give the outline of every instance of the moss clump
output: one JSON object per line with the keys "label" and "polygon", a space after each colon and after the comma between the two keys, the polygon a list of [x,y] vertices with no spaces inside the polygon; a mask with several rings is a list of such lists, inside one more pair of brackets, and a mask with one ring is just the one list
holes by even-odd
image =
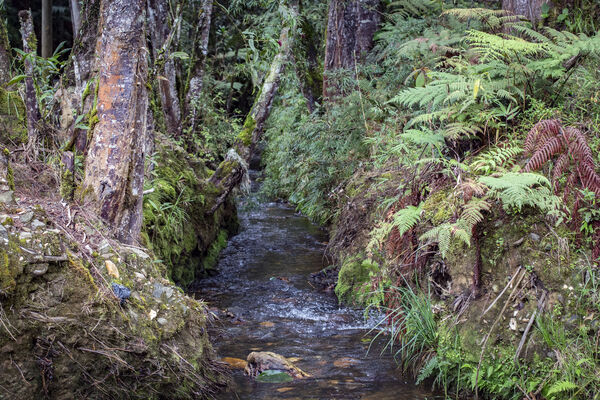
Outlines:
{"label": "moss clump", "polygon": [[370,281],[371,276],[378,271],[378,266],[369,260],[366,260],[361,254],[347,257],[343,261],[338,276],[338,281],[335,288],[335,292],[339,300],[354,303],[362,303],[366,300],[364,297],[364,291],[360,289]]}
{"label": "moss clump", "polygon": [[226,230],[222,229],[219,233],[216,240],[212,243],[207,253],[203,260],[202,264],[204,271],[206,271],[214,268],[217,263],[220,252],[226,247],[227,243],[228,233]]}
{"label": "moss clump", "polygon": [[254,118],[250,115],[248,115],[245,120],[242,129],[238,135],[238,139],[246,146],[249,146],[252,142],[252,134],[256,126],[256,122]]}
{"label": "moss clump", "polygon": [[17,278],[23,273],[24,265],[19,259],[22,253],[21,248],[20,250],[18,239],[11,236],[8,243],[6,245],[0,246],[0,293],[7,294],[12,294],[16,288],[17,284]]}
{"label": "moss clump", "polygon": [[11,145],[23,143],[27,142],[27,134],[25,118],[25,107],[23,101],[17,92],[9,91],[0,87],[0,142],[4,144]]}
{"label": "moss clump", "polygon": [[435,227],[449,220],[454,215],[455,205],[449,200],[452,199],[451,189],[445,189],[436,191],[428,196],[427,199],[423,205],[424,219],[429,220]]}

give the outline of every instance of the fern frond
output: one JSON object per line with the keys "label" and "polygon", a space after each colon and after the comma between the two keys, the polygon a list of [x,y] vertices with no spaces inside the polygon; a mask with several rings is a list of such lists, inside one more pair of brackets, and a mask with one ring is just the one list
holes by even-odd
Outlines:
{"label": "fern frond", "polygon": [[391,218],[391,221],[385,221],[379,226],[372,230],[370,235],[371,237],[367,247],[367,252],[371,252],[375,249],[380,247],[385,239],[386,239],[395,227],[398,231],[398,235],[402,236],[411,229],[415,227],[420,220],[422,208],[420,204],[419,206],[409,206],[394,213]]}
{"label": "fern frond", "polygon": [[483,212],[489,211],[491,208],[491,204],[485,199],[474,197],[467,203],[466,203],[461,214],[460,219],[466,222],[468,227],[472,227],[484,220]]}
{"label": "fern frond", "polygon": [[501,172],[505,171],[514,165],[515,159],[523,150],[516,146],[510,146],[508,147],[495,147],[477,156],[469,166],[471,170],[478,174],[484,174],[488,175],[494,172]]}

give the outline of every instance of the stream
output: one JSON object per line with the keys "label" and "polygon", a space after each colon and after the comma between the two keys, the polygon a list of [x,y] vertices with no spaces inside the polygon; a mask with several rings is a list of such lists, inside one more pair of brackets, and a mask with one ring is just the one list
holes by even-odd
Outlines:
{"label": "stream", "polygon": [[385,338],[373,344],[368,352],[374,321],[365,321],[362,311],[340,306],[335,295],[313,288],[308,279],[310,274],[323,268],[323,253],[327,238],[324,232],[287,205],[280,203],[260,203],[250,207],[243,203],[256,201],[252,195],[239,204],[240,232],[230,240],[217,265],[218,275],[198,281],[195,286],[195,296],[207,302],[210,308],[221,310],[222,317],[211,327],[212,343],[220,357],[232,357],[245,359],[251,351],[271,351],[293,359],[295,365],[310,374],[310,378],[279,384],[257,382],[245,375],[241,369],[232,371],[232,383],[228,391],[216,395],[216,399],[372,399],[419,400],[440,398],[413,383],[402,376],[389,352],[380,354]]}

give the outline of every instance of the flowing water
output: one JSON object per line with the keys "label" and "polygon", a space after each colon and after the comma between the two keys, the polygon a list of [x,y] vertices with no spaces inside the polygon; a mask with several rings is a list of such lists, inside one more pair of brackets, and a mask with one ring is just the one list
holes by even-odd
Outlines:
{"label": "flowing water", "polygon": [[231,238],[218,263],[218,275],[198,282],[195,297],[207,301],[209,306],[224,311],[223,316],[212,329],[213,344],[219,356],[245,359],[251,351],[271,351],[293,359],[298,367],[310,374],[311,378],[285,383],[259,383],[244,375],[242,370],[233,370],[231,390],[217,395],[218,399],[393,399],[400,400],[437,398],[430,393],[403,378],[389,353],[381,355],[381,343],[375,343],[367,354],[373,332],[369,333],[374,324],[365,320],[361,311],[339,306],[335,295],[312,288],[308,279],[310,274],[323,268],[323,252],[327,238],[324,232],[286,205],[279,203],[264,203],[250,208],[241,206],[239,216],[241,226],[239,234]]}

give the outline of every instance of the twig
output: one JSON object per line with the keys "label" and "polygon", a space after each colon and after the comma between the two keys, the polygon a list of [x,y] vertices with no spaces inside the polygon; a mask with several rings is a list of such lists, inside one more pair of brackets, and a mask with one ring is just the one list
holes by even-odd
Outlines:
{"label": "twig", "polygon": [[15,365],[16,368],[20,374],[24,382],[29,386],[31,386],[31,383],[27,381],[21,369],[15,361],[13,360],[12,355],[10,356],[11,362],[11,363]]}
{"label": "twig", "polygon": [[515,272],[515,273],[512,278],[501,292],[496,298],[481,315],[481,318],[493,307],[503,294],[504,294],[508,287],[510,287],[514,280],[519,274],[520,271],[522,267],[520,265]]}
{"label": "twig", "polygon": [[518,359],[523,347],[527,337],[528,333],[532,326],[538,312],[542,311],[547,293],[548,292],[544,291],[538,303],[536,308],[533,313],[523,334],[519,344],[514,358],[514,363],[518,362]]}

